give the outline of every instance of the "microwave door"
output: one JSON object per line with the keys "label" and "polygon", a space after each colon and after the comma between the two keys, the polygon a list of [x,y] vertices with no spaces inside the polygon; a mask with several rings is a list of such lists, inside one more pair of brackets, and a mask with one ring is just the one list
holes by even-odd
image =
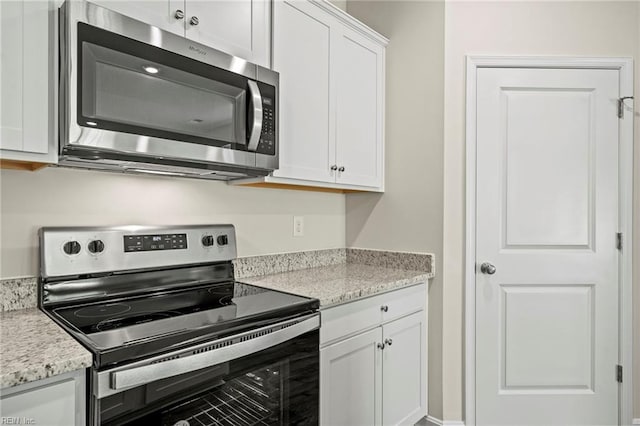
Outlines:
{"label": "microwave door", "polygon": [[252,91],[252,79],[225,69],[191,59],[82,23],[78,23],[78,38],[77,121],[81,134],[76,143],[120,151],[161,157],[255,166],[255,153],[248,152],[249,132],[256,127],[258,140],[262,113],[250,114],[262,104],[251,99],[260,96],[260,91]]}

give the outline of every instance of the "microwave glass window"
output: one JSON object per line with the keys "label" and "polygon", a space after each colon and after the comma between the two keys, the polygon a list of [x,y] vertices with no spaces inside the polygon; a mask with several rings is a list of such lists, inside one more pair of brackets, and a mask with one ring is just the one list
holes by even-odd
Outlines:
{"label": "microwave glass window", "polygon": [[[246,84],[230,84],[169,65],[159,58],[155,61],[83,40],[79,88],[81,93],[78,117],[79,125],[86,127],[92,127],[136,134],[237,149],[247,144],[247,105],[248,99]],[[216,72],[216,67],[210,67],[211,74]]]}

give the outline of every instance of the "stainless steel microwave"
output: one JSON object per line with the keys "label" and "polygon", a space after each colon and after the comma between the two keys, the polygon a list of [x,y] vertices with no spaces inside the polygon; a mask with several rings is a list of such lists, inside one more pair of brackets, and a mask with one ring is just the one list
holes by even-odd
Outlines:
{"label": "stainless steel microwave", "polygon": [[60,9],[60,130],[59,165],[130,172],[172,174],[194,177],[225,180],[249,176],[265,176],[278,167],[278,73],[88,2],[66,1]]}

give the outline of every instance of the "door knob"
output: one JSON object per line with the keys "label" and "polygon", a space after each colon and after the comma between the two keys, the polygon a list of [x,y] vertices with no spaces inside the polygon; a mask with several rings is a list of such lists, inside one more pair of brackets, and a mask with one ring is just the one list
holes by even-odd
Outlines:
{"label": "door knob", "polygon": [[377,343],[377,348],[381,350],[383,350],[385,347],[385,343]]}
{"label": "door knob", "polygon": [[343,166],[341,166],[338,170],[339,172],[343,172],[345,171],[345,167]]}
{"label": "door knob", "polygon": [[391,346],[393,341],[392,340],[391,338],[387,338],[386,340],[385,338],[384,344],[388,346]]}
{"label": "door knob", "polygon": [[174,15],[175,19],[180,20],[184,18],[184,12],[182,10],[178,9],[177,8]]}
{"label": "door knob", "polygon": [[480,271],[485,274],[491,275],[495,274],[496,270],[496,267],[492,264],[488,262],[483,262],[480,267]]}
{"label": "door knob", "polygon": [[335,171],[338,169],[337,165],[332,165],[330,169],[330,170]]}
{"label": "door knob", "polygon": [[381,311],[384,312],[388,312],[388,308],[389,309],[387,305],[382,305],[381,307]]}
{"label": "door knob", "polygon": [[192,16],[189,22],[191,26],[197,26],[199,24],[199,20],[198,17],[194,16]]}

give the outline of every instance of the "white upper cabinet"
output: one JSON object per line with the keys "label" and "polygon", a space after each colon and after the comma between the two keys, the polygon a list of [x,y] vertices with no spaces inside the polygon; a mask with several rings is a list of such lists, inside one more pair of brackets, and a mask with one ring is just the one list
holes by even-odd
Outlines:
{"label": "white upper cabinet", "polygon": [[188,38],[195,41],[268,68],[270,64],[270,55],[271,37],[270,30],[271,2],[267,0],[229,0],[225,1],[187,0],[160,0],[127,2],[120,0],[89,0],[94,3],[122,14]]}
{"label": "white upper cabinet", "polygon": [[3,161],[9,160],[30,163],[51,163],[57,160],[56,146],[54,137],[56,128],[55,119],[54,84],[56,77],[54,61],[57,52],[54,41],[50,39],[49,34],[54,32],[55,25],[54,14],[54,3],[46,1],[0,1],[0,156]]}
{"label": "white upper cabinet", "polygon": [[280,73],[279,132],[280,143],[279,170],[274,172],[274,176],[286,177],[325,182],[331,182],[335,177],[330,168],[335,159],[335,135],[329,115],[331,100],[330,94],[331,56],[330,46],[331,23],[325,13],[315,6],[305,1],[275,1],[274,6],[274,25],[273,32],[274,46],[273,67]]}
{"label": "white upper cabinet", "polygon": [[185,7],[185,17],[186,37],[268,68],[270,64],[271,26],[270,20],[271,12],[271,2],[267,0],[243,0],[219,1],[187,0]]}
{"label": "white upper cabinet", "polygon": [[[346,190],[383,191],[384,179],[384,88],[385,50],[388,40],[326,1],[290,0],[274,0],[273,13],[273,69],[280,73],[279,134],[279,170],[260,181],[268,184],[283,184]],[[255,184],[256,179],[245,182]]]}
{"label": "white upper cabinet", "polygon": [[336,38],[337,71],[336,76],[336,163],[338,167],[336,182],[347,184],[378,187],[382,187],[383,169],[383,139],[384,87],[384,55],[380,45],[348,28],[342,28]]}
{"label": "white upper cabinet", "polygon": [[185,0],[160,0],[132,1],[110,0],[89,0],[90,2],[114,11],[121,14],[179,35],[184,36],[185,4]]}

